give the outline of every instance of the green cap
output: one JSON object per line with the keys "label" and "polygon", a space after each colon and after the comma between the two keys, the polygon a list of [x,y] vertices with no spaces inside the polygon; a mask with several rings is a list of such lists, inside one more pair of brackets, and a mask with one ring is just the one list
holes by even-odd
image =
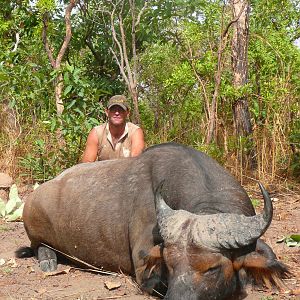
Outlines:
{"label": "green cap", "polygon": [[107,107],[109,110],[112,106],[117,105],[121,107],[125,110],[129,110],[129,105],[127,101],[125,96],[123,95],[116,95],[110,98],[108,103]]}

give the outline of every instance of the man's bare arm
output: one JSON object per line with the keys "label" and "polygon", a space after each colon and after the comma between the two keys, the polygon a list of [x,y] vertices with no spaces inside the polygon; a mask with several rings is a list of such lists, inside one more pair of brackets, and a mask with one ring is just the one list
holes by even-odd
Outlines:
{"label": "man's bare arm", "polygon": [[137,156],[144,150],[145,144],[144,140],[144,136],[143,132],[141,128],[138,128],[134,133],[132,137],[132,146],[131,157],[133,157]]}
{"label": "man's bare arm", "polygon": [[97,157],[98,147],[98,138],[97,133],[95,128],[93,128],[90,132],[87,139],[86,146],[84,153],[83,152],[82,162],[93,162],[95,161]]}

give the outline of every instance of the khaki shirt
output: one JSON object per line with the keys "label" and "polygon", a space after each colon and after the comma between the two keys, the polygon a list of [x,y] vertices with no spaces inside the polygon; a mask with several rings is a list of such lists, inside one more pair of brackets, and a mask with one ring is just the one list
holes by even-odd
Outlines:
{"label": "khaki shirt", "polygon": [[114,147],[108,123],[102,124],[95,127],[98,138],[98,150],[97,154],[98,156],[98,160],[105,160],[114,159],[118,158],[131,157],[132,145],[131,140],[132,136],[136,130],[140,127],[130,122],[126,122],[125,131],[118,141]]}

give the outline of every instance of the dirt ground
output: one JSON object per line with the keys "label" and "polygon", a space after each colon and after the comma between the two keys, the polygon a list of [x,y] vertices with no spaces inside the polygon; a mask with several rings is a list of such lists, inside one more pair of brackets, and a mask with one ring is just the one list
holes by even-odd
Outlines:
{"label": "dirt ground", "polygon": [[[21,246],[29,246],[29,241],[24,230],[22,222],[6,223],[0,219],[0,299],[99,299],[129,299],[133,300],[152,299],[157,299],[141,292],[133,280],[133,279],[123,274],[118,274],[117,276],[105,275],[89,272],[70,267],[70,265],[60,264],[58,270],[60,271],[52,274],[44,274],[39,270],[37,262],[34,258],[20,259],[14,257],[14,251]],[[289,247],[284,243],[276,243],[281,238],[291,234],[300,233],[300,196],[295,192],[285,190],[282,192],[276,192],[271,194],[274,206],[274,214],[273,221],[270,227],[262,238],[272,247],[278,258],[289,266],[294,275],[285,280],[286,287],[280,291],[272,291],[265,288],[254,288],[249,286],[247,290],[248,295],[245,299],[254,300],[300,299],[300,247]],[[252,198],[260,199],[260,195],[252,188],[248,186],[247,190]],[[256,209],[259,211],[261,206]]]}

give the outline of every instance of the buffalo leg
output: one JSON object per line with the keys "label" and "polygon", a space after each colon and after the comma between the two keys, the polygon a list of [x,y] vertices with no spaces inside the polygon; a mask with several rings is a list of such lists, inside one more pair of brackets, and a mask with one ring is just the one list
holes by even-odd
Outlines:
{"label": "buffalo leg", "polygon": [[39,246],[38,249],[38,258],[40,269],[44,272],[52,272],[56,270],[57,268],[57,257],[55,251],[52,250],[47,247],[43,246]]}

